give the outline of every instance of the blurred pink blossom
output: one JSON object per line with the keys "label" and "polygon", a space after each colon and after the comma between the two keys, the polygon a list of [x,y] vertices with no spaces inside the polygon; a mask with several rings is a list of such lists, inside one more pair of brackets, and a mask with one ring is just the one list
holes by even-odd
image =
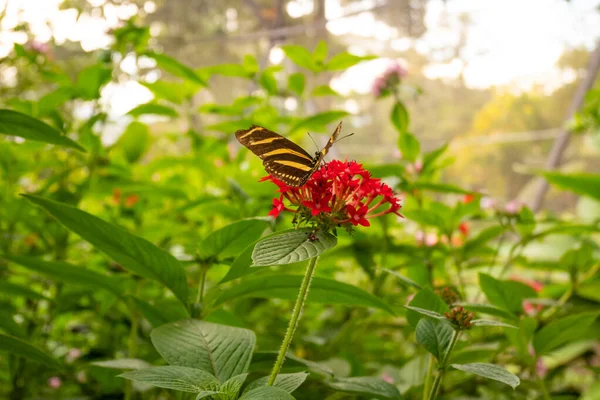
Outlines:
{"label": "blurred pink blossom", "polygon": [[50,378],[49,377],[47,384],[48,382],[48,386],[54,389],[57,389],[61,387],[62,383],[61,379],[59,377],[55,376]]}
{"label": "blurred pink blossom", "polygon": [[66,360],[69,364],[70,363],[76,360],[81,357],[82,353],[80,349],[75,348],[71,348],[73,349],[70,349],[66,356]]}
{"label": "blurred pink blossom", "polygon": [[480,207],[485,210],[487,210],[495,208],[496,204],[496,200],[490,197],[485,196],[487,197],[482,197],[480,201]]}
{"label": "blurred pink blossom", "polygon": [[407,70],[402,64],[397,61],[395,61],[390,64],[382,74],[374,79],[372,87],[372,93],[376,98],[382,97],[387,94],[400,84],[402,79],[407,75]]}
{"label": "blurred pink blossom", "polygon": [[517,200],[510,200],[505,206],[505,212],[509,214],[516,214],[520,212],[523,206],[523,204]]}
{"label": "blurred pink blossom", "polygon": [[538,377],[542,378],[543,379],[546,375],[548,370],[544,363],[542,358],[538,358],[537,362],[536,363],[536,370]]}
{"label": "blurred pink blossom", "polygon": [[394,379],[388,374],[384,372],[381,376],[381,379],[386,382],[390,384],[392,384],[394,383]]}
{"label": "blurred pink blossom", "polygon": [[83,383],[87,382],[87,377],[85,371],[79,371],[76,375],[76,380],[81,383]]}
{"label": "blurred pink blossom", "polygon": [[50,46],[46,43],[39,42],[35,41],[30,41],[27,46],[29,49],[39,53],[45,54],[49,52],[50,52]]}

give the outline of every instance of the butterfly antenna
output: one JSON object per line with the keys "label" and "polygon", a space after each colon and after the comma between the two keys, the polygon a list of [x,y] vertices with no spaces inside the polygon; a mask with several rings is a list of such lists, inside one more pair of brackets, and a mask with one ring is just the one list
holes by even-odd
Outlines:
{"label": "butterfly antenna", "polygon": [[318,151],[319,151],[319,147],[318,145],[312,136],[308,131],[307,133],[309,137],[310,137],[314,144],[317,150]]}
{"label": "butterfly antenna", "polygon": [[354,133],[351,133],[349,134],[337,139],[334,143],[338,143],[337,142],[342,140],[343,139],[347,138],[354,135]]}

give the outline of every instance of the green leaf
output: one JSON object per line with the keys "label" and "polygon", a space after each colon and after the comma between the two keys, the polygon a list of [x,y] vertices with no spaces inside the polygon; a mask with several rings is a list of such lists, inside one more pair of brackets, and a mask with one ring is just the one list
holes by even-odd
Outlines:
{"label": "green leaf", "polygon": [[491,315],[499,317],[506,319],[514,319],[514,315],[504,310],[490,305],[484,304],[480,304],[459,302],[454,305],[457,306],[462,306],[470,311],[474,312],[478,314],[484,314]]}
{"label": "green leaf", "polygon": [[317,64],[322,63],[323,63],[327,56],[328,52],[328,47],[326,41],[322,40],[320,40],[314,50],[312,55],[313,59]]}
{"label": "green leaf", "polygon": [[132,272],[161,283],[172,291],[183,304],[187,304],[188,296],[188,291],[185,273],[179,262],[169,253],[161,249],[144,239],[133,235],[124,229],[109,223],[99,218],[71,206],[36,196],[22,195],[27,199],[45,210],[67,228],[77,234],[113,259],[122,266]]}
{"label": "green leaf", "polygon": [[151,332],[151,340],[156,349],[169,364],[199,369],[214,375],[222,382],[247,371],[252,355],[256,340],[254,333],[250,330],[211,323],[198,320],[188,319],[161,326]]}
{"label": "green leaf", "polygon": [[177,82],[171,82],[160,80],[152,83],[144,82],[138,82],[150,90],[157,99],[163,99],[175,104],[182,104],[187,94],[184,91],[181,84]]}
{"label": "green leaf", "polygon": [[250,77],[257,73],[259,69],[259,65],[256,58],[252,55],[248,54],[243,57],[243,59],[242,64]]}
{"label": "green leaf", "polygon": [[[413,298],[408,306],[435,312],[440,315],[449,310],[448,306],[440,297],[435,294],[431,288],[427,287],[419,291]],[[421,318],[422,313],[410,309],[407,313],[407,318],[410,324],[415,328]]]}
{"label": "green leaf", "polygon": [[142,115],[157,115],[169,117],[174,118],[178,117],[178,113],[173,108],[166,106],[154,103],[146,103],[138,106],[130,110],[127,114],[134,117],[138,117]]}
{"label": "green leaf", "polygon": [[[272,274],[246,280],[222,291],[216,299],[213,305],[215,307],[232,300],[247,297],[270,298],[277,298],[295,300],[304,276],[284,274]],[[307,301],[326,304],[339,304],[377,308],[394,314],[390,306],[378,298],[357,287],[333,280],[319,277],[315,277],[312,281]]]}
{"label": "green leaf", "polygon": [[296,94],[297,96],[301,97],[304,91],[305,87],[305,78],[304,74],[300,73],[294,73],[288,76],[288,89],[292,92]]}
{"label": "green leaf", "polygon": [[37,101],[37,117],[44,117],[48,116],[74,97],[75,93],[73,87],[64,87],[60,86],[55,90],[45,95]]}
{"label": "green leaf", "polygon": [[[402,134],[408,133],[407,132],[410,120],[408,112],[404,104],[400,102],[396,102],[393,107],[391,113],[390,118],[393,124],[399,133]],[[401,152],[403,147],[402,145],[402,141],[399,141],[399,145]],[[413,135],[408,134],[415,140]],[[403,140],[407,141],[411,139],[410,138]]]}
{"label": "green leaf", "polygon": [[357,64],[363,61],[371,60],[377,58],[376,56],[359,56],[351,54],[347,52],[341,52],[331,58],[326,65],[326,69],[330,71],[344,70]]}
{"label": "green leaf", "polygon": [[518,314],[522,313],[523,309],[522,303],[524,299],[537,297],[536,291],[526,284],[516,281],[504,281],[498,280],[487,274],[479,273],[479,282],[481,289],[490,303],[502,309]]}
{"label": "green leaf", "polygon": [[461,188],[455,185],[449,184],[440,183],[426,182],[416,181],[418,182],[413,182],[410,186],[411,188],[426,191],[430,191],[442,193],[468,194],[472,193],[472,192]]}
{"label": "green leaf", "polygon": [[356,395],[368,396],[368,398],[385,399],[401,399],[401,395],[396,386],[386,382],[379,378],[375,377],[352,377],[348,378],[338,378],[331,382],[326,383],[328,386],[335,390]]}
{"label": "green leaf", "polygon": [[278,90],[277,81],[275,77],[273,72],[268,70],[264,70],[260,76],[259,83],[260,81],[261,86],[265,89],[268,94],[273,95],[278,95]]}
{"label": "green leaf", "polygon": [[313,89],[311,93],[311,96],[315,97],[326,96],[333,96],[342,97],[342,95],[334,90],[328,85],[322,85]]}
{"label": "green leaf", "polygon": [[248,375],[249,374],[245,373],[233,377],[228,380],[218,389],[223,392],[227,395],[229,399],[237,399],[240,391]]}
{"label": "green leaf", "polygon": [[[314,373],[329,378],[334,376],[333,371],[327,365],[306,360],[293,355],[292,353],[286,354],[285,368],[308,369],[309,373]],[[278,353],[273,351],[274,352],[256,352],[253,357],[252,362],[252,369],[263,369],[265,368],[257,368],[255,367],[263,365],[270,369],[277,359]]]}
{"label": "green leaf", "polygon": [[279,388],[271,386],[262,386],[247,392],[245,392],[239,400],[294,400],[294,397],[285,391]]}
{"label": "green leaf", "polygon": [[5,280],[0,282],[0,293],[6,294],[10,297],[22,297],[33,300],[51,300],[42,294],[32,290],[27,287],[13,283],[12,283]]}
{"label": "green leaf", "polygon": [[522,237],[526,237],[530,236],[533,232],[535,228],[536,224],[535,217],[532,211],[527,207],[523,207],[518,216],[517,226],[516,227],[519,233]]}
{"label": "green leaf", "polygon": [[489,326],[506,327],[515,329],[519,329],[519,327],[499,321],[491,320],[490,320],[477,319],[472,321],[473,326]]}
{"label": "green leaf", "polygon": [[544,172],[543,175],[548,181],[548,182],[561,189],[571,191],[578,194],[594,198],[600,201],[600,174],[579,173],[577,174],[562,174],[558,172]]}
{"label": "green leaf", "polygon": [[421,290],[422,288],[419,284],[395,271],[384,268],[380,269],[390,274],[401,281],[406,287],[411,287],[418,290]]}
{"label": "green leaf", "polygon": [[124,132],[115,145],[115,147],[122,151],[125,157],[129,163],[134,163],[142,157],[148,149],[150,142],[150,134],[148,126],[142,123],[133,120],[127,127]]}
{"label": "green leaf", "polygon": [[25,331],[14,319],[12,313],[8,309],[4,309],[0,307],[0,331],[4,331],[8,335],[16,337],[24,337],[27,335]]}
{"label": "green leaf", "polygon": [[319,72],[321,68],[314,62],[312,56],[308,50],[301,46],[295,45],[286,45],[281,47],[285,54],[289,58],[297,65],[303,68],[309,69],[313,72]]}
{"label": "green leaf", "polygon": [[495,225],[485,229],[480,232],[474,237],[466,242],[463,246],[463,252],[467,253],[478,249],[485,245],[486,243],[495,238],[505,231],[506,227],[499,225]]}
{"label": "green leaf", "polygon": [[100,89],[111,80],[112,70],[106,66],[100,64],[96,64],[85,68],[79,72],[75,86],[79,96],[86,100],[94,100],[100,98]]}
{"label": "green leaf", "polygon": [[159,303],[151,304],[141,299],[131,296],[131,299],[142,314],[154,328],[155,328],[170,322],[174,322],[188,317],[187,309],[183,307],[182,303],[177,301],[170,304],[168,303],[168,299]]}
{"label": "green leaf", "polygon": [[502,368],[501,366],[487,363],[472,363],[468,364],[452,364],[451,366],[455,369],[470,373],[510,385],[514,390],[520,383],[520,379],[515,375]]}
{"label": "green leaf", "polygon": [[[273,385],[273,386],[281,389],[288,393],[291,393],[301,386],[304,381],[305,381],[309,374],[305,372],[297,372],[299,373],[278,374]],[[245,391],[246,392],[250,391],[256,388],[267,385],[270,376],[266,376],[257,379],[249,384]]]}
{"label": "green leaf", "polygon": [[197,369],[178,366],[160,366],[134,370],[118,375],[120,377],[135,381],[147,383],[157,387],[181,391],[186,392],[197,393],[203,390],[218,387],[220,383],[214,376],[204,371]]}
{"label": "green leaf", "polygon": [[310,228],[303,229],[294,229],[275,233],[260,240],[256,245],[252,254],[252,258],[255,266],[263,266],[282,265],[294,263],[313,258],[334,247],[337,243],[337,238],[330,233],[319,231],[312,237],[314,231]]}
{"label": "green leaf", "polygon": [[4,109],[0,109],[0,133],[8,135],[15,136],[30,140],[53,144],[76,149],[80,151],[85,152],[84,148],[72,140],[65,136],[61,135],[61,133],[52,127],[41,121],[19,112]]}
{"label": "green leaf", "polygon": [[435,321],[425,318],[419,320],[415,332],[417,342],[423,345],[429,353],[431,353],[440,362],[445,356],[447,352],[455,330],[448,324],[440,321]]}
{"label": "green leaf", "polygon": [[267,227],[268,219],[255,218],[238,221],[228,225],[209,234],[198,246],[198,256],[203,259],[214,258],[222,259],[239,255],[246,247],[256,241],[262,234]]}
{"label": "green leaf", "polygon": [[175,59],[164,54],[150,52],[146,54],[148,57],[152,58],[157,62],[157,66],[162,69],[173,75],[183,78],[203,87],[207,86],[206,82],[194,71],[190,68],[181,63]]}
{"label": "green leaf", "polygon": [[123,370],[136,370],[143,369],[151,367],[151,364],[143,360],[134,358],[120,358],[122,359],[117,359],[97,361],[90,363],[92,365],[104,368]]}
{"label": "green leaf", "polygon": [[5,258],[30,270],[47,275],[58,282],[88,287],[92,289],[108,290],[118,296],[123,295],[123,288],[121,284],[124,278],[117,279],[80,267],[64,262],[52,262],[33,257],[21,256],[4,256]]}
{"label": "green leaf", "polygon": [[551,322],[534,334],[533,343],[537,357],[546,354],[555,348],[565,343],[576,340],[583,336],[592,325],[600,313],[597,311],[592,312],[586,312],[568,316]]}
{"label": "green leaf", "polygon": [[410,133],[404,132],[399,135],[398,141],[398,147],[401,152],[404,159],[410,162],[415,162],[420,152],[420,144],[416,137]]}
{"label": "green leaf", "polygon": [[220,64],[200,69],[202,73],[203,72],[207,72],[209,75],[216,74],[231,77],[235,77],[248,78],[252,76],[258,69],[254,72],[250,72],[244,65],[236,64]]}
{"label": "green leaf", "polygon": [[290,129],[292,132],[300,130],[314,131],[319,132],[324,132],[327,125],[333,122],[338,122],[345,116],[349,115],[349,113],[345,111],[337,111],[328,111],[313,115],[309,117],[303,119],[295,123]]}
{"label": "green leaf", "polygon": [[51,369],[62,369],[62,365],[56,360],[54,358],[43,351],[21,339],[3,334],[0,334],[0,352],[6,352],[14,354],[17,356],[23,357],[35,362],[40,363]]}
{"label": "green leaf", "polygon": [[414,209],[410,210],[402,211],[402,214],[408,219],[423,225],[436,227],[443,231],[446,229],[446,220],[443,215],[439,211],[441,210],[425,209]]}
{"label": "green leaf", "polygon": [[204,399],[211,396],[227,395],[223,392],[219,391],[200,391],[202,392],[198,393],[195,399],[196,400]]}
{"label": "green leaf", "polygon": [[252,259],[252,255],[256,242],[254,242],[247,247],[238,257],[236,257],[226,275],[222,279],[218,284],[222,284],[238,278],[258,272],[262,268],[258,267],[252,267],[253,262]]}

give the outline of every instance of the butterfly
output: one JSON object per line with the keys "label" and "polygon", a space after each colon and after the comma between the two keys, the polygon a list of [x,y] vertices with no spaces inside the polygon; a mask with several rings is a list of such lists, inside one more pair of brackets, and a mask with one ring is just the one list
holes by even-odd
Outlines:
{"label": "butterfly", "polygon": [[339,135],[342,126],[340,122],[324,148],[312,156],[297,144],[276,133],[263,127],[254,125],[247,129],[236,131],[235,135],[238,141],[263,160],[263,166],[267,172],[289,186],[298,187],[304,185],[311,176],[320,166],[323,159]]}

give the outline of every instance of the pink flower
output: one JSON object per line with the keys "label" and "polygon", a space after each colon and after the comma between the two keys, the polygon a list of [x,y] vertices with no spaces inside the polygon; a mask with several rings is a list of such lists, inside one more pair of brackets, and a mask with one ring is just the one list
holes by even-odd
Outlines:
{"label": "pink flower", "polygon": [[66,361],[70,363],[71,363],[81,357],[82,353],[80,349],[76,348],[71,348],[73,349],[70,349],[66,356]]}
{"label": "pink flower", "polygon": [[47,382],[49,387],[56,389],[60,388],[62,384],[62,382],[60,378],[56,376],[49,378]]}
{"label": "pink flower", "polygon": [[381,376],[381,379],[386,382],[390,384],[392,384],[394,383],[394,379],[388,374],[384,372]]}
{"label": "pink flower", "polygon": [[372,86],[372,94],[377,98],[386,96],[395,91],[396,87],[399,86],[402,80],[407,74],[406,68],[397,61],[393,61],[382,74],[374,79]]}
{"label": "pink flower", "polygon": [[523,206],[518,200],[510,200],[505,206],[505,212],[512,215],[519,213]]}
{"label": "pink flower", "polygon": [[480,201],[480,207],[485,210],[495,208],[496,204],[496,202],[493,198],[489,197],[482,197]]}

